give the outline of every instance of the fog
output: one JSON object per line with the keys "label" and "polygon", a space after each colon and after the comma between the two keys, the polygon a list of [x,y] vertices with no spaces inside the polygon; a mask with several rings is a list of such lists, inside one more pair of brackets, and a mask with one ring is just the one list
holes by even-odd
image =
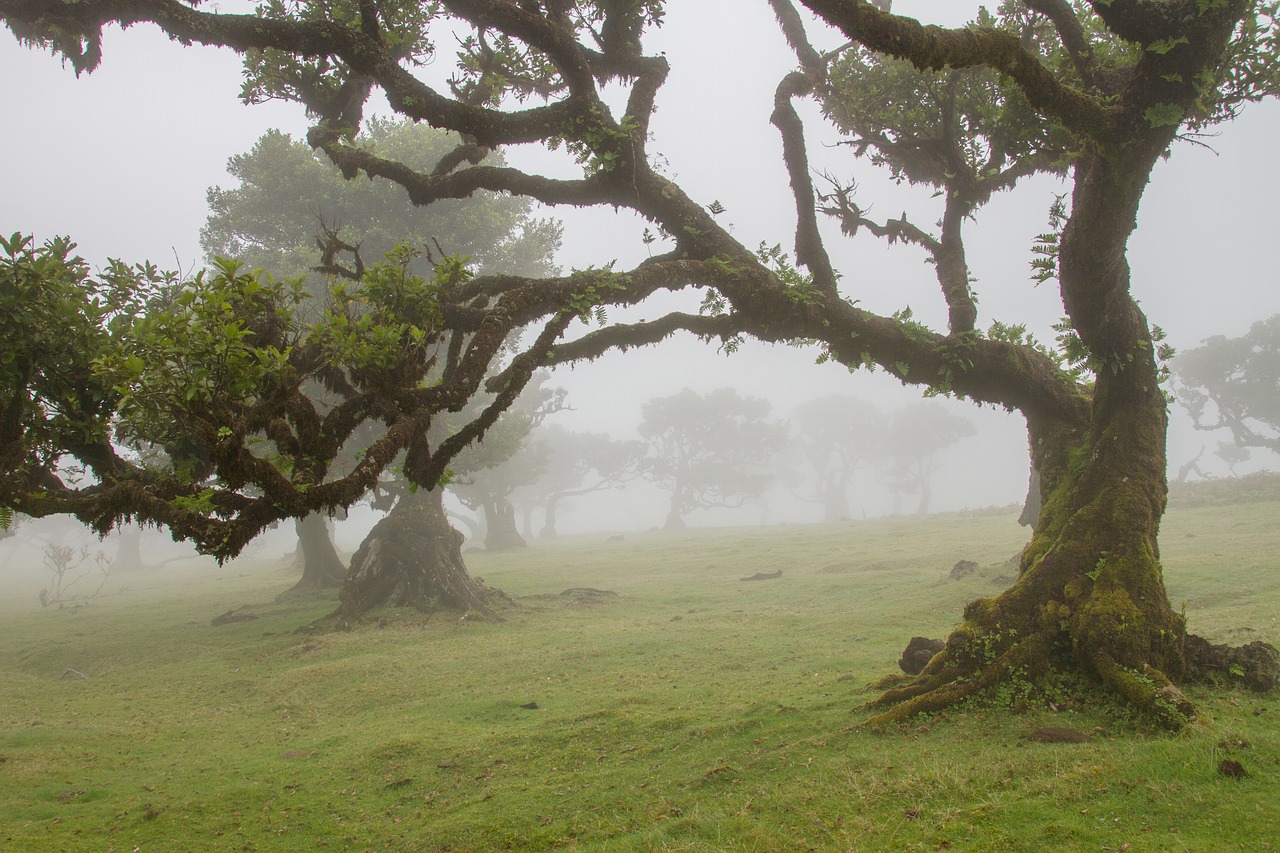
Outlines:
{"label": "fog", "polygon": [[[190,271],[201,265],[198,232],[205,219],[205,189],[230,183],[224,164],[273,126],[300,136],[307,126],[299,107],[274,103],[249,108],[238,103],[239,62],[231,52],[173,45],[147,25],[108,33],[101,69],[79,80],[50,55],[22,48],[7,32],[0,36],[0,77],[10,82],[0,96],[10,131],[0,136],[0,155],[9,166],[0,206],[0,231],[71,236],[94,264],[115,256]],[[1273,261],[1274,196],[1280,185],[1280,163],[1271,150],[1280,131],[1280,107],[1273,103],[1250,107],[1216,137],[1180,143],[1155,171],[1130,250],[1135,294],[1175,347],[1186,349],[1213,335],[1239,336],[1255,321],[1280,312]],[[795,218],[776,131],[768,124],[776,82],[795,65],[764,1],[704,0],[674,5],[648,46],[665,51],[674,68],[653,123],[653,149],[663,154],[666,172],[700,201],[719,201],[744,246],[765,242],[791,250]],[[688,388],[702,394],[725,386],[771,402],[771,418],[787,422],[797,406],[823,395],[843,394],[869,401],[888,414],[920,399],[920,393],[884,376],[815,362],[817,351],[749,342],[731,357],[686,335],[648,348],[556,370],[550,383],[568,389],[568,410],[551,419],[570,429],[634,439],[643,402]],[[1040,179],[992,201],[967,228],[968,257],[980,301],[979,328],[997,320],[1025,324],[1043,341],[1053,341],[1052,325],[1063,312],[1053,285],[1035,286],[1029,276],[1030,246],[1064,184]],[[1026,436],[1020,417],[944,399],[947,410],[974,423],[976,434],[939,453],[930,510],[950,511],[1021,503],[1027,483]],[[848,294],[870,310],[888,313],[910,306],[918,320],[937,327],[946,316],[931,269],[911,247],[885,245],[872,237],[844,240],[831,228],[829,247]],[[645,257],[641,222],[608,210],[553,210],[567,225],[559,263],[565,270],[617,262],[622,269]],[[665,497],[653,486],[637,480],[623,490],[598,492],[563,506],[561,533],[643,531],[662,524]],[[814,142],[814,168],[859,180],[859,202],[879,216],[937,207],[924,192],[898,185],[840,150]],[[687,518],[690,526],[809,522],[821,519],[821,508],[777,486],[736,510],[698,510]],[[40,542],[96,540],[50,522],[28,523],[16,538],[0,543],[0,571],[39,562]],[[877,516],[893,511],[883,477],[868,468],[849,493],[852,517]],[[1171,412],[1169,459],[1173,469],[1222,438],[1195,432],[1177,406]],[[894,11],[942,24],[958,24],[978,4],[898,1]],[[696,311],[698,296],[659,298],[622,316],[654,317],[677,306]],[[567,163],[539,150],[507,152],[512,163],[554,173]],[[354,548],[372,515],[359,509],[336,531],[341,547]],[[291,533],[283,529],[254,547],[257,555],[281,556],[291,545]],[[187,552],[151,537],[164,558]],[[1206,453],[1201,467],[1220,476],[1227,471]],[[427,74],[448,74],[445,58]],[[817,128],[817,110],[809,109],[805,122]],[[1275,465],[1257,453],[1253,468]],[[701,97],[710,90],[724,93],[709,103]]]}

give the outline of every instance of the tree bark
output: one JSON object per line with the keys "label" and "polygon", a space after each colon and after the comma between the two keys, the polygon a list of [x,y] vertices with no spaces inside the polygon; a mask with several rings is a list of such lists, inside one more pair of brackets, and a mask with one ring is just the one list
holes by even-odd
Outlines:
{"label": "tree bark", "polygon": [[341,587],[347,575],[347,567],[338,554],[331,538],[327,519],[323,513],[312,513],[295,521],[295,528],[298,538],[298,546],[296,563],[300,565],[302,576],[295,585],[281,594],[280,600]]}
{"label": "tree bark", "polygon": [[353,557],[350,571],[340,592],[340,607],[334,616],[345,622],[352,621],[379,607],[411,607],[426,612],[441,610],[460,611],[488,619],[501,620],[495,608],[511,600],[500,591],[490,588],[468,574],[461,555],[462,534],[449,524],[442,507],[440,490],[420,490],[405,495],[389,514],[377,523]]}
{"label": "tree bark", "polygon": [[1022,554],[1019,579],[998,597],[971,602],[945,647],[919,675],[889,689],[871,705],[890,708],[867,722],[873,726],[946,706],[1004,681],[1019,680],[1026,685],[1051,669],[1084,671],[1170,728],[1180,728],[1196,711],[1175,684],[1196,676],[1185,664],[1185,620],[1171,608],[1163,580],[1157,537],[1166,502],[1166,409],[1147,321],[1129,293],[1129,270],[1123,252],[1142,187],[1133,185],[1133,172],[1146,176],[1148,169],[1123,169],[1097,155],[1078,166],[1072,216],[1061,241],[1060,272],[1065,304],[1088,352],[1096,380],[1085,420],[1075,424],[1027,412],[1034,467],[1039,473],[1043,500],[1031,542]]}
{"label": "tree bark", "polygon": [[1030,466],[1028,488],[1023,507],[1018,520],[1018,525],[1034,528],[1038,521],[1042,501],[1040,477],[1033,455]]}

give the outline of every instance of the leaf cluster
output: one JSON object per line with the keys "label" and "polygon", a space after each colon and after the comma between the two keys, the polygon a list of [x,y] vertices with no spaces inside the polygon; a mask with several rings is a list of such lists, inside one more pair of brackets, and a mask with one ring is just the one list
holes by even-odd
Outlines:
{"label": "leaf cluster", "polygon": [[[6,472],[0,505],[34,515],[69,511],[103,531],[129,517],[160,523],[219,557],[231,556],[266,525],[281,518],[348,505],[361,497],[398,454],[408,451],[406,472],[415,483],[433,485],[452,456],[490,425],[511,400],[504,394],[461,426],[438,454],[424,444],[433,417],[472,398],[517,319],[495,306],[497,324],[439,366],[438,354],[454,333],[445,323],[445,300],[471,278],[464,258],[444,258],[429,279],[409,272],[415,251],[401,246],[367,270],[358,284],[337,288],[323,311],[303,311],[307,296],[297,281],[280,281],[227,259],[183,282],[144,266],[111,265],[106,276],[93,277],[65,239],[35,247],[29,237],[17,235],[4,241],[0,269],[2,397],[0,453]],[[361,425],[375,421],[386,427],[345,475],[329,470]],[[524,384],[519,371],[511,381],[516,390]]]}
{"label": "leaf cluster", "polygon": [[761,494],[774,478],[768,461],[784,445],[789,431],[785,422],[769,422],[770,403],[762,398],[743,396],[727,387],[703,395],[686,388],[676,395],[651,399],[642,405],[638,433],[650,444],[651,456],[643,462],[642,475],[673,493],[673,507],[681,515],[694,509],[738,505],[747,498]]}

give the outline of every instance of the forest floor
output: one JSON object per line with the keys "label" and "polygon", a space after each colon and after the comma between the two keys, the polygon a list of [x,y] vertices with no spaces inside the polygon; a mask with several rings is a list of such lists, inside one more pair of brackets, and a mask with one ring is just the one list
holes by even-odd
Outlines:
{"label": "forest floor", "polygon": [[[391,610],[347,633],[294,632],[334,607],[333,600],[274,603],[294,580],[285,564],[233,565],[199,574],[131,576],[125,590],[78,608],[41,608],[36,601],[0,601],[0,851],[466,851],[567,849],[601,851],[988,850],[1199,851],[1280,849],[1280,695],[1192,687],[1201,717],[1182,734],[1168,734],[1102,696],[1061,680],[1036,690],[1005,689],[986,702],[881,731],[860,728],[871,680],[890,672],[911,635],[945,637],[968,600],[1001,590],[1028,535],[1008,510],[838,524],[569,537],[516,552],[467,554],[470,570],[519,601],[499,624]],[[1280,641],[1280,500],[1264,492],[1238,502],[1225,495],[1178,496],[1163,525],[1162,554],[1170,596],[1195,631],[1217,642]],[[258,618],[214,627],[213,618],[235,609]],[[960,559],[977,562],[977,571],[953,580],[951,569]],[[1238,761],[1243,778],[1218,771],[1223,761]]]}

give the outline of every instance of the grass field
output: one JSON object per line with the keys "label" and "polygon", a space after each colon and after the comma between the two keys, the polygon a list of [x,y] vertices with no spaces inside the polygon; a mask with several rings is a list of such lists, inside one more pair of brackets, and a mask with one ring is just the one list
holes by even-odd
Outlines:
{"label": "grass field", "polygon": [[[859,729],[867,681],[896,669],[897,655],[911,635],[945,636],[967,600],[997,591],[1026,535],[1010,511],[820,525],[564,539],[517,553],[467,555],[471,570],[521,601],[500,625],[396,611],[346,633],[293,633],[332,608],[332,602],[272,603],[293,580],[281,566],[222,569],[197,580],[160,575],[130,579],[128,590],[77,610],[41,610],[34,601],[0,603],[0,848],[17,851],[536,850],[789,851],[793,850],[1138,851],[1274,850],[1280,847],[1280,696],[1190,689],[1204,716],[1181,735],[1162,733],[1100,697],[1074,701],[1067,691],[1028,703],[1013,695],[996,697],[1011,707],[968,708],[885,731]],[[1171,510],[1161,538],[1169,592],[1198,632],[1218,641],[1280,640],[1280,502],[1262,501]],[[1087,743],[1041,743],[1030,735],[1046,725],[1087,732]],[[260,619],[213,628],[214,615],[249,604]],[[957,559],[977,560],[980,571],[956,582],[948,573]],[[1228,756],[1250,775],[1231,779],[1216,768]],[[780,579],[744,583],[740,577],[782,569]],[[615,595],[559,595],[584,586]]]}

